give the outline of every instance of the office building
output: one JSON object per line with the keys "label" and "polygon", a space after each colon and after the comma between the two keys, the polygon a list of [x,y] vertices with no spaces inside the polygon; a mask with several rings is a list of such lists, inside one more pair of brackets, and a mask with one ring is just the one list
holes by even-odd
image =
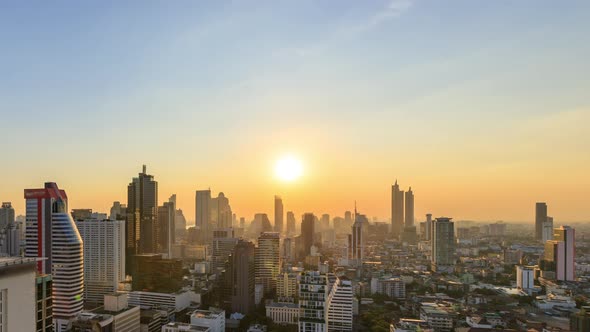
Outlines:
{"label": "office building", "polygon": [[194,326],[206,327],[210,329],[211,332],[225,332],[225,311],[219,310],[195,310],[190,316],[190,324]]}
{"label": "office building", "polygon": [[327,310],[328,332],[351,332],[353,327],[353,295],[352,282],[344,277],[341,277],[336,279],[329,293],[327,303]]}
{"label": "office building", "polygon": [[323,214],[320,219],[320,225],[319,229],[323,232],[330,229],[330,215],[328,214]]}
{"label": "office building", "polygon": [[48,274],[41,275],[37,273],[35,286],[36,298],[36,332],[54,332],[53,317],[52,276]]}
{"label": "office building", "polygon": [[105,295],[103,300],[104,306],[98,308],[92,311],[92,313],[103,315],[108,315],[112,316],[112,332],[140,332],[140,306],[130,306],[128,303],[128,293],[112,293],[114,294]]}
{"label": "office building", "polygon": [[22,224],[15,221],[15,214],[14,209],[11,204],[11,202],[3,202],[0,208],[0,255],[7,256],[20,256],[21,252],[20,248],[22,235]]}
{"label": "office building", "polygon": [[405,218],[405,226],[408,227],[414,226],[414,195],[410,186],[409,189],[405,194],[405,212],[404,210]]}
{"label": "office building", "polygon": [[296,221],[294,213],[292,211],[288,211],[286,215],[287,224],[287,228],[286,233],[287,231],[287,236],[292,236],[296,234]]}
{"label": "office building", "polygon": [[199,302],[199,296],[191,290],[188,291],[180,291],[168,293],[141,291],[133,291],[128,293],[128,301],[129,305],[144,308],[156,308],[170,312],[180,312],[188,308],[191,304],[191,302]]}
{"label": "office building", "polygon": [[127,220],[127,207],[125,204],[121,204],[119,201],[115,201],[114,203],[113,201],[113,205],[110,210],[109,219],[112,220]]}
{"label": "office building", "polygon": [[214,227],[216,229],[226,229],[232,227],[232,216],[233,214],[229,203],[229,199],[225,196],[223,192],[220,192],[216,198],[212,198],[210,202],[211,216],[210,222]]}
{"label": "office building", "polygon": [[282,243],[281,252],[281,260],[283,263],[286,262],[291,262],[294,258],[294,240],[291,238],[284,238]]}
{"label": "office building", "polygon": [[303,251],[298,255],[302,258],[311,254],[311,247],[314,243],[315,227],[315,216],[311,213],[307,213],[303,215],[303,219],[301,225],[302,249]]}
{"label": "office building", "polygon": [[432,264],[432,270],[439,272],[439,271],[443,272],[451,270],[455,264],[455,248],[454,225],[450,218],[441,217],[436,219],[432,224],[432,254],[431,258]]}
{"label": "office building", "polygon": [[298,326],[298,332],[323,332],[327,331],[328,320],[326,306],[328,298],[329,288],[328,281],[326,275],[321,274],[317,271],[306,271],[301,274],[299,286],[299,298],[300,316]]}
{"label": "office building", "polygon": [[401,278],[397,277],[384,277],[380,278],[371,278],[371,293],[376,294],[384,294],[390,297],[390,298],[403,299],[406,297],[406,289],[405,284]]}
{"label": "office building", "polygon": [[258,238],[258,246],[255,252],[255,280],[256,284],[262,284],[265,293],[267,293],[276,290],[278,276],[280,269],[280,254],[279,250],[280,246],[280,236],[278,232],[263,232]]}
{"label": "office building", "polygon": [[542,242],[545,243],[548,241],[553,240],[553,232],[554,228],[553,223],[553,218],[551,217],[547,217],[547,221],[543,223],[542,236]]}
{"label": "office building", "polygon": [[282,198],[279,196],[275,196],[274,199],[274,226],[275,226],[274,230],[280,234],[283,232],[283,219],[284,215]]}
{"label": "office building", "polygon": [[35,317],[37,317],[37,300],[35,295],[36,275],[36,265],[38,260],[34,258],[6,257],[0,257],[0,331],[37,331]]}
{"label": "office building", "polygon": [[400,191],[397,179],[395,183],[392,187],[391,202],[391,224],[392,234],[394,238],[398,238],[401,234],[403,228],[404,222],[404,191]]}
{"label": "office building", "polygon": [[196,233],[198,234],[197,243],[200,244],[208,244],[212,234],[212,230],[210,226],[211,220],[211,190],[196,190],[195,217],[195,221]]}
{"label": "office building", "polygon": [[0,208],[0,229],[2,229],[15,222],[15,213],[14,209],[11,204],[11,202],[2,202],[2,204]]}
{"label": "office building", "polygon": [[432,214],[426,214],[426,218],[424,230],[424,235],[423,233],[422,239],[426,241],[431,241],[432,227]]}
{"label": "office building", "polygon": [[547,204],[543,202],[537,202],[536,204],[535,215],[535,237],[538,241],[542,241],[543,225],[547,220]]}
{"label": "office building", "polygon": [[83,240],[84,254],[84,297],[86,302],[93,306],[103,305],[104,295],[110,294],[117,291],[119,283],[125,280],[125,222],[121,220],[109,220],[87,219],[76,221],[76,225]]}
{"label": "office building", "polygon": [[128,188],[127,217],[126,238],[126,270],[131,270],[134,255],[146,253],[156,253],[158,246],[157,240],[158,228],[157,216],[158,202],[158,184],[152,175],[147,174],[146,167],[144,164],[142,172],[129,183]]}
{"label": "office building", "polygon": [[253,243],[240,240],[236,245],[233,252],[229,257],[225,275],[226,281],[226,287],[229,292],[226,299],[226,303],[232,312],[238,312],[243,314],[247,314],[254,310],[255,306],[255,247]]}
{"label": "office building", "polygon": [[290,302],[272,302],[265,305],[266,313],[266,317],[270,318],[275,324],[284,325],[296,325],[298,324],[300,309],[298,304]]}
{"label": "office building", "polygon": [[555,261],[556,265],[556,279],[562,281],[576,281],[575,272],[575,229],[568,226],[562,226],[554,229],[554,236],[553,234],[554,241],[558,241],[563,243],[563,255],[558,255],[558,259]]}
{"label": "office building", "polygon": [[530,266],[516,265],[516,274],[517,288],[521,289],[525,291],[529,291],[534,288],[534,272],[535,268],[534,266]]}
{"label": "office building", "polygon": [[83,307],[84,279],[83,244],[82,239],[74,222],[68,212],[68,199],[64,190],[60,190],[56,184],[50,182],[45,184],[44,188],[36,189],[25,189],[24,194],[26,201],[26,240],[25,257],[45,257],[46,260],[37,262],[37,269],[40,274],[52,274],[53,315],[55,330],[59,332],[64,331],[71,321],[81,312]]}
{"label": "office building", "polygon": [[213,238],[211,248],[212,255],[211,256],[211,269],[212,273],[219,275],[223,269],[227,261],[229,256],[233,251],[238,241],[238,239],[234,237],[234,233],[233,229],[229,228],[224,230],[217,230],[213,232]]}
{"label": "office building", "polygon": [[354,261],[356,265],[361,265],[364,258],[365,244],[364,233],[365,229],[368,225],[368,221],[365,215],[358,214],[355,208],[355,221],[352,227],[352,233],[350,239],[351,243],[348,245],[351,249],[351,254],[350,258]]}
{"label": "office building", "polygon": [[168,202],[164,202],[162,206],[158,207],[157,247],[159,253],[166,253],[170,254],[172,245],[175,243],[175,227],[176,209],[175,202],[169,200]]}

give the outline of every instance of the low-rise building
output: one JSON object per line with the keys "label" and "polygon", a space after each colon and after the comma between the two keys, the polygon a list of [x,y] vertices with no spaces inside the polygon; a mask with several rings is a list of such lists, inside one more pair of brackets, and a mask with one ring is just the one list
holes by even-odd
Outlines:
{"label": "low-rise building", "polygon": [[291,324],[296,325],[298,324],[299,315],[300,311],[299,305],[295,303],[273,302],[266,305],[266,316],[271,319],[274,323],[278,324],[287,325]]}
{"label": "low-rise building", "polygon": [[210,332],[225,332],[225,311],[221,310],[196,310],[191,314],[190,319],[190,324],[192,325],[206,327],[210,328]]}
{"label": "low-rise building", "polygon": [[197,326],[186,323],[180,323],[172,322],[162,326],[161,332],[211,332],[211,328],[202,326]]}
{"label": "low-rise building", "polygon": [[420,310],[420,319],[428,322],[429,326],[430,326],[437,332],[448,332],[452,330],[454,325],[454,317],[447,311],[442,309],[435,305],[423,304]]}
{"label": "low-rise building", "polygon": [[413,319],[403,318],[396,324],[390,324],[390,332],[419,332],[417,331],[426,332],[435,332],[429,325],[427,321],[422,320],[418,319]]}

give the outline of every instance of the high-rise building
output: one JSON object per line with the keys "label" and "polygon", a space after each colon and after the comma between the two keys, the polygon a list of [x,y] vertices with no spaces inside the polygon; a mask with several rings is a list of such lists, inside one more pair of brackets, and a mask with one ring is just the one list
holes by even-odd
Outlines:
{"label": "high-rise building", "polygon": [[404,191],[400,191],[397,179],[395,183],[392,187],[391,204],[391,225],[392,233],[395,238],[399,238],[401,234],[403,228],[404,222]]}
{"label": "high-rise building", "polygon": [[109,219],[112,220],[127,220],[127,207],[125,204],[121,204],[119,201],[115,201],[114,203],[113,201],[113,205],[110,210]]}
{"label": "high-rise building", "polygon": [[314,243],[314,239],[315,229],[314,225],[315,221],[315,216],[311,213],[305,213],[302,220],[301,227],[302,247],[303,251],[299,256],[304,257],[310,255],[311,251],[311,247]]}
{"label": "high-rise building", "polygon": [[0,208],[0,253],[6,256],[21,256],[20,248],[22,234],[21,223],[16,223],[14,210],[10,202],[3,202]]}
{"label": "high-rise building", "polygon": [[158,243],[157,248],[159,252],[171,253],[171,248],[175,241],[175,225],[176,209],[174,201],[163,202],[163,206],[158,207],[158,218],[157,237]]}
{"label": "high-rise building", "polygon": [[455,263],[455,248],[454,225],[450,218],[442,217],[436,219],[432,224],[432,270],[435,271],[448,271],[452,269]]}
{"label": "high-rise building", "polygon": [[432,234],[432,214],[426,214],[425,228],[425,232],[423,238],[424,240],[429,241],[431,240]]}
{"label": "high-rise building", "polygon": [[274,215],[275,231],[279,233],[279,234],[282,233],[283,229],[283,216],[284,218],[283,205],[282,198],[279,196],[275,196],[274,199]]}
{"label": "high-rise building", "polygon": [[186,236],[186,235],[187,229],[186,231],[187,224],[186,219],[183,213],[182,209],[176,209],[175,216],[175,239],[178,238],[182,238]]}
{"label": "high-rise building", "polygon": [[196,193],[196,200],[195,207],[196,205],[195,216],[195,223],[196,229],[198,233],[198,240],[199,244],[207,244],[212,234],[212,230],[210,229],[211,217],[211,190],[197,190]]}
{"label": "high-rise building", "polygon": [[288,211],[286,215],[287,225],[287,234],[288,236],[292,236],[296,234],[296,221],[294,213],[292,211]]}
{"label": "high-rise building", "polygon": [[217,229],[224,229],[232,227],[232,216],[233,214],[229,203],[229,199],[225,196],[223,192],[220,192],[216,198],[212,198],[210,202],[211,210],[211,218],[210,223]]}
{"label": "high-rise building", "polygon": [[147,174],[146,167],[147,166],[143,165],[142,172],[129,183],[128,190],[126,243],[127,247],[126,254],[126,258],[127,270],[130,270],[134,255],[140,253],[153,253],[157,252],[158,244],[157,238],[158,230],[157,214],[158,204],[158,184],[152,175]]}
{"label": "high-rise building", "polygon": [[110,294],[117,291],[119,283],[125,281],[125,222],[121,220],[108,220],[87,219],[76,221],[76,225],[83,240],[84,254],[84,297],[86,302],[92,306],[98,306],[103,304],[104,299],[104,295]]}
{"label": "high-rise building", "polygon": [[297,283],[297,274],[290,272],[284,272],[279,275],[277,285],[277,296],[279,300],[288,299],[293,299],[298,296]]}
{"label": "high-rise building", "polygon": [[255,278],[256,284],[263,284],[264,292],[267,293],[276,289],[277,279],[280,269],[280,255],[279,251],[280,243],[280,236],[278,232],[263,232],[258,238],[258,246],[255,252]]}
{"label": "high-rise building", "polygon": [[233,229],[229,228],[222,230],[215,230],[213,233],[213,238],[211,246],[212,255],[211,256],[211,270],[213,274],[218,274],[222,271],[229,256],[233,252],[234,248],[238,241],[235,237]]}
{"label": "high-rise building", "polygon": [[351,259],[358,265],[362,264],[364,257],[365,245],[364,232],[365,232],[364,228],[368,226],[368,221],[365,215],[358,214],[355,208],[355,221],[352,227],[352,233],[350,239],[351,243],[349,244],[351,255],[350,259]]}
{"label": "high-rise building", "polygon": [[83,243],[82,239],[74,222],[68,212],[68,199],[65,191],[58,188],[57,184],[49,182],[42,189],[25,189],[24,194],[26,201],[26,242],[25,257],[46,257],[45,261],[39,261],[37,266],[39,274],[52,274],[53,284],[53,318],[56,331],[60,332],[66,329],[70,320],[75,318],[83,309],[84,278]]}
{"label": "high-rise building", "polygon": [[50,274],[37,274],[35,286],[36,300],[36,332],[54,332],[53,317],[53,311],[52,298],[53,300],[52,290],[53,286],[52,277]]}
{"label": "high-rise building", "polygon": [[405,225],[406,227],[413,226],[414,224],[414,195],[412,191],[411,186],[408,191],[405,194]]}
{"label": "high-rise building", "polygon": [[328,214],[324,214],[321,216],[320,223],[320,228],[322,232],[326,231],[326,230],[330,229],[330,215]]}
{"label": "high-rise building", "polygon": [[542,237],[543,231],[543,225],[547,220],[547,204],[543,202],[537,202],[536,204],[535,217],[535,239],[539,241],[542,241],[543,235]]}
{"label": "high-rise building", "polygon": [[135,291],[141,291],[161,293],[176,293],[182,288],[183,274],[182,261],[175,259],[163,259],[161,254],[142,254],[136,256],[134,260],[134,267],[131,272],[132,280],[132,289]]}
{"label": "high-rise building", "polygon": [[553,222],[553,218],[548,216],[547,221],[543,223],[542,234],[542,242],[545,243],[550,240],[553,240],[553,229],[554,231]]}
{"label": "high-rise building", "polygon": [[232,254],[230,255],[227,266],[226,276],[228,282],[229,298],[228,298],[232,312],[238,312],[244,314],[250,313],[255,307],[255,247],[253,243],[240,240],[236,245]]}
{"label": "high-rise building", "polygon": [[338,277],[332,286],[328,296],[327,306],[328,310],[327,320],[328,322],[328,332],[351,332],[353,327],[353,295],[352,282],[344,277]]}
{"label": "high-rise building", "polygon": [[554,229],[554,240],[559,241],[564,243],[563,248],[563,256],[556,261],[556,274],[557,280],[570,281],[575,281],[575,229],[568,226],[563,226]]}
{"label": "high-rise building", "polygon": [[347,229],[348,229],[353,226],[352,225],[354,221],[353,222],[352,212],[350,211],[345,211],[344,222],[344,228]]}
{"label": "high-rise building", "polygon": [[34,291],[36,282],[36,275],[35,268],[37,259],[33,258],[7,257],[0,257],[0,331],[37,331],[35,323],[35,317],[37,317],[37,303]]}
{"label": "high-rise building", "polygon": [[298,332],[326,332],[328,324],[326,303],[328,298],[329,288],[327,276],[317,271],[306,271],[301,274],[299,286],[299,306],[301,311],[298,326]]}

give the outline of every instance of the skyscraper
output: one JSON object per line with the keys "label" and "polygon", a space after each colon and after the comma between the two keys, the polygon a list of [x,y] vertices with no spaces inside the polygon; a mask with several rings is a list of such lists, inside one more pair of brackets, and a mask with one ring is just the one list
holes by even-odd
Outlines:
{"label": "skyscraper", "polygon": [[426,214],[425,229],[424,240],[429,241],[431,241],[432,235],[432,214]]}
{"label": "skyscraper", "polygon": [[315,221],[315,216],[311,213],[304,213],[301,225],[301,234],[303,246],[303,252],[299,254],[303,257],[310,255],[311,251],[311,247],[314,243],[314,239],[315,229],[314,225]]}
{"label": "skyscraper", "polygon": [[11,202],[2,202],[2,204],[0,208],[0,229],[3,229],[10,224],[15,222],[15,213],[14,209],[11,204]]}
{"label": "skyscraper", "polygon": [[404,192],[399,189],[399,186],[396,179],[396,183],[392,186],[391,205],[391,225],[392,233],[393,237],[398,238],[401,234],[403,228],[404,222]]}
{"label": "skyscraper", "polygon": [[84,290],[85,300],[95,306],[102,305],[105,295],[117,292],[119,283],[125,280],[125,222],[121,220],[110,220],[86,219],[76,221],[76,225],[83,240],[84,254]]}
{"label": "skyscraper", "polygon": [[126,220],[127,218],[127,207],[125,204],[121,204],[119,201],[115,201],[114,203],[113,201],[113,205],[110,210],[109,219],[112,220]]}
{"label": "skyscraper", "polygon": [[53,282],[53,316],[55,328],[57,332],[65,331],[69,321],[77,316],[83,309],[84,277],[83,244],[82,239],[74,222],[68,212],[68,199],[64,190],[60,190],[56,184],[50,182],[40,189],[25,189],[24,194],[26,201],[26,242],[25,257],[44,257],[48,259],[36,263],[39,274],[52,274]]}
{"label": "skyscraper", "polygon": [[220,230],[213,231],[213,238],[211,246],[211,269],[212,273],[216,274],[220,273],[238,241],[238,239],[234,237],[234,233],[233,229],[229,228],[228,229]]}
{"label": "skyscraper", "polygon": [[11,204],[11,202],[3,202],[0,208],[0,253],[1,253],[7,256],[20,256],[20,249],[22,229],[21,223],[15,222],[15,216],[14,209]]}
{"label": "skyscraper", "polygon": [[544,224],[547,220],[547,204],[543,202],[537,202],[536,204],[535,217],[535,239],[542,241],[543,235],[543,226]]}
{"label": "skyscraper", "polygon": [[542,242],[544,243],[550,240],[553,240],[554,231],[553,222],[553,218],[548,216],[547,221],[543,223],[542,234]]}
{"label": "skyscraper", "polygon": [[575,281],[575,229],[568,226],[563,226],[554,229],[554,240],[557,241],[563,242],[563,256],[559,256],[559,258],[556,262],[556,274],[557,280],[570,281]]}
{"label": "skyscraper", "polygon": [[292,211],[288,211],[287,214],[286,221],[287,219],[287,235],[290,236],[295,235],[296,231],[296,221],[294,213]]}
{"label": "skyscraper", "polygon": [[454,224],[451,220],[451,218],[442,217],[436,219],[432,224],[432,270],[438,272],[446,272],[451,271],[455,263],[455,247],[454,228]]}
{"label": "skyscraper", "polygon": [[163,206],[158,207],[158,215],[157,240],[158,244],[157,246],[158,252],[165,252],[171,254],[171,248],[175,241],[175,224],[176,210],[174,201],[163,202]]}
{"label": "skyscraper", "polygon": [[326,275],[321,274],[317,271],[306,271],[301,274],[299,286],[299,307],[301,308],[300,317],[298,324],[298,332],[326,332],[328,323],[327,318],[327,311],[326,304],[329,291],[328,283]]}
{"label": "skyscraper", "polygon": [[229,296],[229,300],[232,312],[238,312],[244,314],[250,313],[255,307],[255,248],[253,243],[240,240],[236,245],[228,261],[228,271],[226,271],[226,278],[228,278]]}
{"label": "skyscraper", "polygon": [[406,227],[413,226],[414,224],[414,195],[412,191],[411,186],[408,191],[405,194],[405,225]]}
{"label": "skyscraper", "polygon": [[138,253],[153,253],[157,251],[158,244],[157,240],[158,226],[157,220],[158,198],[158,185],[153,176],[147,174],[145,165],[143,165],[142,172],[138,174],[138,177],[133,178],[128,187],[127,219],[126,240],[127,246],[126,263],[129,270],[133,260],[133,256]]}
{"label": "skyscraper", "polygon": [[264,292],[266,293],[276,289],[277,279],[280,269],[280,236],[278,232],[263,232],[258,238],[258,246],[255,252],[255,272],[256,284],[262,284],[264,288]]}
{"label": "skyscraper", "polygon": [[321,216],[320,223],[320,230],[323,232],[330,229],[330,215],[328,214],[324,214]]}
{"label": "skyscraper", "polygon": [[219,192],[218,197],[210,199],[210,207],[211,211],[210,216],[210,223],[217,229],[224,229],[232,227],[232,211],[229,203],[229,199],[225,196],[223,192]]}
{"label": "skyscraper", "polygon": [[352,233],[350,239],[351,243],[349,245],[351,249],[351,258],[357,266],[358,265],[362,264],[362,260],[364,259],[365,241],[363,232],[365,227],[367,227],[368,223],[366,216],[360,214],[355,210],[355,221],[352,227]]}
{"label": "skyscraper", "polygon": [[284,218],[283,205],[282,198],[279,196],[275,196],[274,199],[274,213],[275,231],[279,233],[279,234],[282,233],[283,229],[283,216]]}
{"label": "skyscraper", "polygon": [[211,221],[211,190],[196,190],[196,199],[195,204],[196,208],[195,213],[195,225],[197,230],[200,244],[204,244],[207,243],[210,236],[211,231],[209,226]]}

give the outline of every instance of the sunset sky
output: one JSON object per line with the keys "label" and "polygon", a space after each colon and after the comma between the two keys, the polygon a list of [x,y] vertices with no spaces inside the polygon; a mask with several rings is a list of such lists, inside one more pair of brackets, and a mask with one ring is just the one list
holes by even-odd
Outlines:
{"label": "sunset sky", "polygon": [[[286,211],[341,214],[358,204],[360,212],[386,220],[390,219],[390,190],[396,178],[403,189],[413,186],[418,222],[428,212],[458,219],[532,221],[535,201],[546,201],[555,222],[590,221],[590,1],[411,1],[300,1],[99,1],[91,2],[54,1],[0,2],[0,139],[2,143],[0,201],[12,201],[19,214],[24,214],[23,188],[42,187],[44,181],[55,181],[70,196],[70,208],[87,208],[107,212],[115,199],[126,203],[126,186],[145,163],[158,182],[160,203],[175,192],[188,220],[194,220],[194,190],[211,188],[215,195],[223,190],[236,214],[250,220],[257,211],[272,214],[274,194],[283,196]],[[281,182],[274,174],[275,161],[286,155],[295,156],[303,165],[303,176],[294,182]]]}

